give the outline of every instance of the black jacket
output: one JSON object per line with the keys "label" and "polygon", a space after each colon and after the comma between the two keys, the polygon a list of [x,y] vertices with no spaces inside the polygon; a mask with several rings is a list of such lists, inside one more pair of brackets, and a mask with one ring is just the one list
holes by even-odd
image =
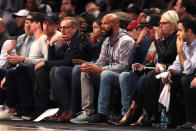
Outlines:
{"label": "black jacket", "polygon": [[55,46],[49,46],[48,51],[48,59],[45,63],[44,67],[48,69],[54,66],[69,66],[73,67],[75,65],[72,63],[72,59],[81,59],[89,61],[90,60],[89,49],[88,50],[90,41],[87,38],[83,40],[81,39],[81,35],[79,31],[77,31],[72,38],[71,43],[69,45],[63,44],[55,54]]}
{"label": "black jacket", "polygon": [[161,40],[159,39],[155,41],[155,44],[158,55],[158,62],[162,64],[166,64],[167,66],[167,67],[173,63],[176,58],[177,54],[176,41],[177,37],[176,33],[178,32],[174,32],[174,33],[163,40]]}

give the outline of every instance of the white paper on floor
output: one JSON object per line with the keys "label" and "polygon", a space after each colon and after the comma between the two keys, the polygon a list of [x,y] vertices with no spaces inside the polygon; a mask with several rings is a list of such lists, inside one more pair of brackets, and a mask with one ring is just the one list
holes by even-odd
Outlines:
{"label": "white paper on floor", "polygon": [[37,122],[38,122],[42,120],[47,117],[53,116],[55,114],[59,111],[59,108],[51,108],[53,109],[48,109],[34,120],[32,121]]}

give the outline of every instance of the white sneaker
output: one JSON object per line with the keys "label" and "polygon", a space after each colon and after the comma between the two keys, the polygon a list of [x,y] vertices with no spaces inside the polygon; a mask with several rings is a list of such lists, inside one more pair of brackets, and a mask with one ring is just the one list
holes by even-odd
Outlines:
{"label": "white sneaker", "polygon": [[87,124],[89,119],[89,116],[85,113],[87,112],[83,111],[79,113],[81,115],[79,115],[75,118],[71,119],[70,122],[80,124]]}
{"label": "white sneaker", "polygon": [[15,117],[13,116],[17,114],[15,113],[8,113],[8,111],[6,110],[2,111],[0,111],[0,120],[10,120]]}

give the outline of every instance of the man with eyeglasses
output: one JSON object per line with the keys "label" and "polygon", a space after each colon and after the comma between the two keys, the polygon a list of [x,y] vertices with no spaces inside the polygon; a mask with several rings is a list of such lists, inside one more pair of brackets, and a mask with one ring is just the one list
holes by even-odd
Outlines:
{"label": "man with eyeglasses", "polygon": [[[49,43],[48,48],[48,60],[45,61],[35,66],[35,70],[36,72],[43,68],[47,71],[51,71],[52,67],[53,69],[53,76],[49,78],[49,72],[48,73],[48,77],[44,77],[45,79],[42,78],[44,73],[39,73],[39,76],[36,76],[36,81],[36,86],[38,98],[39,107],[37,115],[38,115],[44,111],[49,108],[49,92],[48,94],[50,87],[50,80],[53,88],[52,89],[52,100],[56,102],[59,106],[59,111],[57,116],[56,119],[52,118],[52,120],[56,120],[60,117],[59,122],[67,113],[67,107],[70,103],[70,86],[72,69],[74,65],[72,62],[72,59],[79,59],[88,60],[89,56],[87,51],[86,51],[89,44],[89,40],[85,37],[85,38],[81,37],[81,33],[79,32],[77,22],[75,18],[73,17],[66,17],[61,21],[60,25],[61,35],[52,38]],[[56,82],[55,73],[55,72],[59,70],[63,73],[65,78],[63,82],[60,81]],[[56,44],[56,43],[60,43],[62,44],[60,48],[56,51],[55,52]],[[61,85],[65,85],[65,87],[63,86]]]}

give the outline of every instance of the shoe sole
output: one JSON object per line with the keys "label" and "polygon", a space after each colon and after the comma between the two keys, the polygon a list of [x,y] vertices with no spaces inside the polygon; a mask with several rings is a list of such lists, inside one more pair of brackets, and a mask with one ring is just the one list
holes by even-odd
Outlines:
{"label": "shoe sole", "polygon": [[70,120],[71,123],[80,124],[88,124],[88,121],[77,121],[79,122],[75,121],[72,121]]}

